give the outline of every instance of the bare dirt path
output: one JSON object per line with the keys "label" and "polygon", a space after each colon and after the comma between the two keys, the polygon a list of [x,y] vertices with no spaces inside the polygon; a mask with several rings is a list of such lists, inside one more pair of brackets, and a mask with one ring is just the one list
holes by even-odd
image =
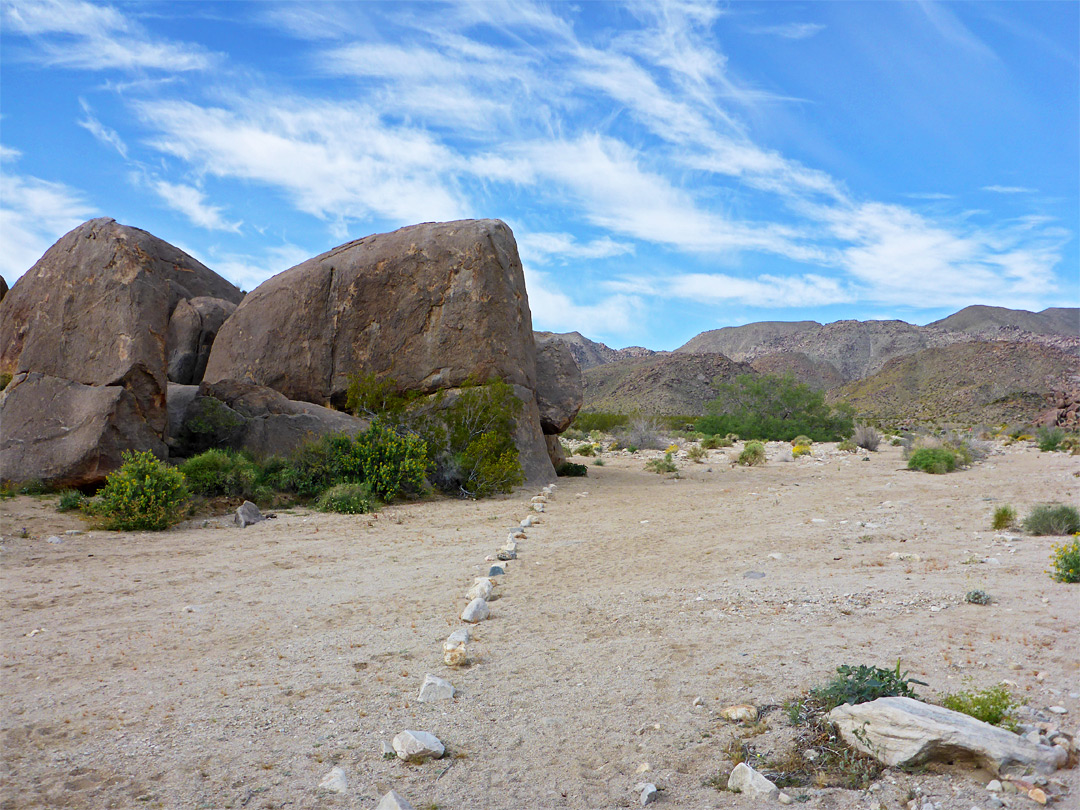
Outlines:
{"label": "bare dirt path", "polygon": [[[419,808],[597,808],[637,806],[634,783],[650,780],[663,789],[658,806],[697,808],[747,806],[751,800],[706,784],[732,765],[724,750],[740,730],[716,718],[732,702],[774,707],[829,678],[839,664],[900,665],[928,684],[925,696],[1011,680],[1030,713],[1061,705],[1069,713],[1054,721],[1073,734],[1080,716],[1080,586],[1055,583],[1046,575],[1052,539],[990,531],[992,508],[1008,501],[1023,515],[1034,502],[1076,502],[1080,458],[1003,447],[972,469],[939,477],[903,471],[898,447],[867,455],[839,455],[824,446],[816,458],[749,469],[732,467],[721,450],[702,466],[681,460],[681,480],[643,472],[643,455],[608,454],[586,479],[563,479],[540,525],[529,530],[497,591],[491,619],[476,628],[472,667],[453,671],[442,663],[441,642],[457,626],[465,591],[527,509],[532,490],[480,503],[445,501],[394,505],[375,516],[335,516],[296,510],[244,530],[216,521],[150,534],[93,531],[48,501],[22,497],[0,503],[1,807],[369,808],[392,786]],[[791,787],[796,799],[821,808],[900,807],[917,795],[953,810],[986,807],[985,779],[966,771],[887,772],[873,791]],[[448,757],[416,767],[383,758],[380,743],[404,728],[432,731],[447,745]],[[750,744],[766,755],[790,741],[785,714],[775,708]],[[459,691],[453,703],[420,704],[415,695],[427,672],[448,678]],[[318,780],[336,763],[348,774],[346,795],[318,791]],[[1062,807],[1080,795],[1077,770],[1055,776],[1071,794]],[[978,587],[995,597],[990,606],[964,604],[964,593]],[[1023,797],[1009,796],[1008,807],[1036,806]],[[918,555],[918,561],[889,559],[892,552]]]}

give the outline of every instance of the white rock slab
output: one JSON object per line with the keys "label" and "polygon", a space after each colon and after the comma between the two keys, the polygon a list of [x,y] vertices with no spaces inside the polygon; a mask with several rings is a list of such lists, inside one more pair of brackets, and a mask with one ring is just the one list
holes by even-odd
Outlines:
{"label": "white rock slab", "polygon": [[461,620],[471,623],[477,623],[488,618],[490,614],[490,610],[487,602],[481,598],[474,598],[465,609],[461,615]]}
{"label": "white rock slab", "polygon": [[449,700],[453,698],[455,694],[455,689],[449,681],[429,673],[427,674],[419,692],[418,699],[421,702],[434,702],[442,700]]}
{"label": "white rock slab", "polygon": [[341,767],[334,767],[327,773],[319,783],[318,787],[334,793],[347,793],[347,781],[345,773]]}
{"label": "white rock slab", "polygon": [[739,763],[733,770],[729,778],[728,789],[732,791],[739,792],[754,798],[774,799],[779,795],[779,789],[775,784],[749,766],[744,763]]}
{"label": "white rock slab", "polygon": [[416,810],[411,804],[394,790],[391,790],[381,798],[375,810]]}
{"label": "white rock slab", "polygon": [[461,628],[454,631],[447,637],[447,642],[459,644],[467,644],[471,639],[471,631],[467,628]]}
{"label": "white rock slab", "polygon": [[429,758],[441,758],[446,750],[440,740],[435,735],[422,731],[406,730],[397,734],[392,740],[392,744],[399,758],[404,761],[420,762]]}
{"label": "white rock slab", "polygon": [[973,760],[996,775],[1011,767],[1028,768],[1047,775],[1066,764],[1067,754],[1063,749],[1033,743],[1013,733],[958,712],[905,697],[887,697],[857,705],[843,705],[831,711],[828,716],[848,744],[890,766],[918,765],[931,760],[965,758]]}
{"label": "white rock slab", "polygon": [[494,589],[494,584],[490,579],[485,577],[476,579],[473,585],[466,594],[466,599],[471,601],[478,598],[486,601],[491,595]]}

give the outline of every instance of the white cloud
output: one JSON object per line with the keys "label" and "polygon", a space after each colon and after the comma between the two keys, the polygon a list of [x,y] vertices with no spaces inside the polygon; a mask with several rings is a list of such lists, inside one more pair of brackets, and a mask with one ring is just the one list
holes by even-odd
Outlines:
{"label": "white cloud", "polygon": [[269,278],[317,255],[295,244],[287,243],[265,249],[261,255],[256,255],[233,253],[211,253],[208,259],[199,259],[207,266],[242,289],[249,291],[254,289]]}
{"label": "white cloud", "polygon": [[914,199],[929,200],[933,201],[954,199],[954,195],[936,192],[911,192],[903,195],[903,196]]}
{"label": "white cloud", "polygon": [[633,245],[613,240],[606,236],[584,243],[577,242],[573,235],[566,233],[550,233],[539,232],[525,234],[516,238],[523,260],[544,263],[552,258],[601,259],[633,253]]}
{"label": "white cloud", "polygon": [[625,334],[640,326],[642,303],[637,297],[618,294],[611,296],[595,304],[579,304],[558,288],[549,274],[525,267],[525,277],[534,329],[559,332],[579,330],[595,335],[602,334]]}
{"label": "white cloud", "polygon": [[31,267],[57,239],[89,218],[95,212],[78,191],[62,184],[50,182],[29,176],[22,176],[4,172],[0,177],[0,240],[5,248],[0,253],[0,272],[9,285]]}
{"label": "white cloud", "polygon": [[40,51],[36,58],[48,65],[89,70],[118,69],[150,69],[178,72],[207,70],[216,62],[216,57],[198,46],[155,39],[140,25],[127,18],[113,7],[74,0],[7,0],[2,7],[2,20],[9,34],[14,31],[33,38]]}
{"label": "white cloud", "polygon": [[219,230],[239,233],[241,222],[228,222],[222,217],[222,208],[207,204],[205,193],[194,187],[182,184],[174,184],[161,179],[152,181],[151,187],[168,206],[187,217],[194,225],[210,230]]}
{"label": "white cloud", "polygon": [[116,131],[103,125],[94,115],[92,110],[85,100],[79,99],[86,118],[78,121],[79,125],[87,130],[100,142],[115,149],[126,160],[128,156],[127,146]]}
{"label": "white cloud", "polygon": [[1004,194],[1020,194],[1035,193],[1037,189],[1015,186],[992,185],[982,187],[982,190],[995,193]]}
{"label": "white cloud", "polygon": [[751,27],[746,29],[751,33],[773,35],[788,39],[799,40],[811,37],[825,29],[826,25],[814,23],[793,23],[779,25]]}
{"label": "white cloud", "polygon": [[22,153],[16,149],[2,145],[0,145],[0,161],[14,161],[21,157]]}
{"label": "white cloud", "polygon": [[777,308],[820,306],[853,301],[853,294],[836,279],[813,274],[798,276],[778,276],[766,274],[750,279],[735,277],[727,274],[698,273],[676,275],[665,280],[664,289],[668,296],[696,301],[715,303],[737,303],[747,306]]}

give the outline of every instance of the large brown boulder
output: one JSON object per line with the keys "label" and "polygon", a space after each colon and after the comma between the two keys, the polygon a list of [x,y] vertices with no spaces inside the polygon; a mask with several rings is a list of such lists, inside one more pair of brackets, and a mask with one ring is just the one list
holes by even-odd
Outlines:
{"label": "large brown boulder", "polygon": [[209,382],[238,380],[274,388],[290,399],[340,404],[345,397],[349,376],[364,372],[394,378],[403,389],[428,393],[461,385],[469,378],[498,378],[534,390],[536,360],[524,277],[513,233],[498,219],[413,225],[387,234],[377,234],[345,244],[279,274],[249,293],[217,335],[204,379]]}
{"label": "large brown boulder", "polygon": [[538,334],[536,340],[536,359],[537,371],[536,396],[542,428],[545,434],[559,434],[568,428],[583,405],[584,382],[581,370],[569,346],[559,338],[544,338]]}
{"label": "large brown boulder", "polygon": [[202,381],[212,345],[221,326],[236,309],[237,303],[228,300],[208,297],[198,297],[179,301],[170,318],[166,339],[167,373],[169,382],[184,384],[197,384]]}
{"label": "large brown boulder", "polygon": [[122,386],[93,386],[35,372],[18,374],[0,397],[3,427],[0,437],[0,471],[4,479],[15,482],[39,480],[56,487],[89,485],[103,480],[107,474],[120,466],[124,450],[151,450],[160,458],[166,458],[166,445],[141,417],[134,395]]}
{"label": "large brown boulder", "polygon": [[166,335],[172,311],[181,300],[204,296],[239,302],[242,296],[239,290],[186,253],[146,232],[103,218],[88,221],[61,238],[11,289],[0,303],[0,371],[12,374],[34,372],[89,385],[124,387],[133,397],[137,413],[160,438],[166,428]]}

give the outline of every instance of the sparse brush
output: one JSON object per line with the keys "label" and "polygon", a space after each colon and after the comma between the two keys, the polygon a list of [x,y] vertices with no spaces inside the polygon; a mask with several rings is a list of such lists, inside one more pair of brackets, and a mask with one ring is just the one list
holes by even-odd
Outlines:
{"label": "sparse brush", "polygon": [[813,440],[808,437],[804,435],[800,435],[791,440],[791,444],[793,447],[804,446],[808,447],[813,444]]}
{"label": "sparse brush", "polygon": [[556,467],[556,475],[562,477],[583,477],[587,476],[588,472],[586,465],[573,463],[566,461]]}
{"label": "sparse brush", "polygon": [[96,501],[93,512],[102,519],[105,528],[119,530],[163,530],[181,520],[188,501],[189,495],[184,475],[177,469],[165,466],[149,451],[139,453],[125,450],[122,457],[123,463],[120,469],[110,474]]}
{"label": "sparse brush", "polygon": [[82,509],[88,501],[87,497],[77,490],[69,489],[61,492],[57,504],[57,512],[64,512],[75,511]]}
{"label": "sparse brush", "polygon": [[1052,545],[1051,563],[1054,569],[1051,573],[1052,578],[1062,583],[1075,583],[1080,582],[1080,536],[1074,536],[1071,541]]}
{"label": "sparse brush", "polygon": [[803,444],[799,444],[792,447],[792,454],[793,458],[798,458],[804,455],[812,455],[812,450],[811,446]]}
{"label": "sparse brush", "polygon": [[586,457],[594,457],[597,453],[597,445],[589,443],[586,443],[578,446],[573,452],[574,455]]}
{"label": "sparse brush", "polygon": [[679,452],[680,448],[677,443],[672,443],[665,449],[665,453],[674,455]]}
{"label": "sparse brush", "polygon": [[658,474],[673,473],[678,469],[673,459],[671,452],[667,452],[662,459],[651,459],[645,463],[644,469]]}
{"label": "sparse brush", "polygon": [[1080,532],[1080,514],[1075,507],[1063,504],[1042,504],[1034,507],[1024,521],[1023,526],[1026,531],[1033,535],[1039,536],[1052,535],[1068,535]]}
{"label": "sparse brush", "polygon": [[315,508],[320,511],[344,514],[363,514],[375,511],[378,505],[378,500],[372,494],[370,487],[366,484],[344,483],[332,487],[321,494],[315,502]]}
{"label": "sparse brush", "polygon": [[852,440],[857,446],[872,452],[877,450],[882,438],[881,434],[873,427],[866,425],[856,425]]}
{"label": "sparse brush", "polygon": [[984,591],[980,590],[971,590],[965,596],[965,602],[972,604],[984,605],[988,605],[992,603],[992,597]]}
{"label": "sparse brush", "polygon": [[626,443],[642,449],[664,449],[666,445],[659,432],[659,425],[655,420],[644,417],[637,417],[631,421],[626,434]]}
{"label": "sparse brush", "polygon": [[811,691],[811,697],[826,712],[842,704],[856,705],[889,696],[918,697],[911,685],[926,685],[926,683],[909,677],[907,672],[901,673],[899,659],[896,668],[892,670],[862,665],[855,667],[843,665],[837,668],[838,676],[824,686]]}
{"label": "sparse brush", "polygon": [[1036,440],[1039,450],[1043,452],[1050,452],[1057,451],[1065,437],[1065,431],[1058,427],[1051,427],[1043,426],[1036,429]]}
{"label": "sparse brush", "polygon": [[231,450],[210,449],[183,462],[179,467],[186,477],[190,490],[196,494],[207,496],[230,496],[250,498],[250,494],[259,474],[258,466],[249,458]]}
{"label": "sparse brush", "polygon": [[707,450],[733,446],[734,442],[730,436],[710,435],[701,440],[701,446]]}
{"label": "sparse brush", "polygon": [[600,458],[596,458],[594,462],[593,461],[593,466],[601,467],[606,465],[604,460],[601,456]]}
{"label": "sparse brush", "polygon": [[1014,525],[1016,521],[1016,512],[1011,506],[1006,504],[998,507],[994,510],[992,522],[992,528],[995,530],[1004,530]]}
{"label": "sparse brush", "polygon": [[765,464],[766,460],[766,455],[765,448],[762,442],[758,441],[749,441],[739,455],[737,459],[738,464],[744,466],[759,466]]}
{"label": "sparse brush", "polygon": [[853,453],[857,452],[858,448],[854,441],[850,439],[845,439],[837,444],[837,451],[844,452]]}
{"label": "sparse brush", "polygon": [[687,451],[687,456],[690,461],[696,463],[703,463],[708,454],[706,450],[699,445],[691,445]]}
{"label": "sparse brush", "polygon": [[980,691],[963,691],[946,695],[942,699],[942,704],[945,708],[965,714],[986,723],[1004,728],[1015,732],[1018,726],[1015,711],[1020,705],[1012,696],[1004,685],[999,684]]}

